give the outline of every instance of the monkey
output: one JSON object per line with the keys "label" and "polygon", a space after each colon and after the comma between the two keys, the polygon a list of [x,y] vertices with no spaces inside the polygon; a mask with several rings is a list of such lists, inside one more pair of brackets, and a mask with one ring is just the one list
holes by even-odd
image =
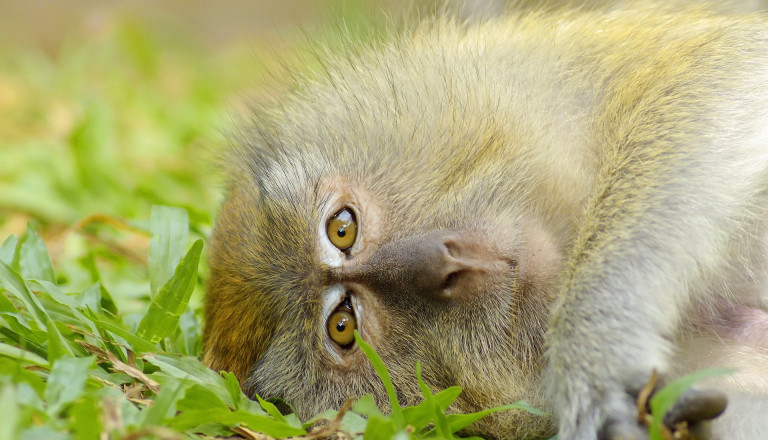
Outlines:
{"label": "monkey", "polygon": [[557,432],[560,439],[647,438],[647,428],[637,419],[636,395],[655,370],[664,382],[709,366],[737,367],[735,371],[701,385],[727,396],[728,408],[711,422],[711,439],[768,439],[768,258],[768,16],[719,14],[700,7],[671,11],[652,4],[610,9],[522,11],[467,24],[448,17],[429,18],[387,40],[318,57],[320,71],[316,76],[296,75],[287,95],[255,104],[252,119],[237,133],[226,163],[229,184],[209,244],[210,275],[205,300],[204,361],[211,369],[232,371],[248,396],[281,397],[304,419],[369,392],[383,408],[388,402],[384,387],[352,336],[354,331],[375,348],[387,366],[401,404],[417,404],[421,399],[413,365],[421,361],[424,381],[434,391],[458,384],[463,392],[449,410],[462,413],[523,400],[552,414],[544,417],[520,410],[495,413],[468,427],[464,433],[502,439],[545,438]]}

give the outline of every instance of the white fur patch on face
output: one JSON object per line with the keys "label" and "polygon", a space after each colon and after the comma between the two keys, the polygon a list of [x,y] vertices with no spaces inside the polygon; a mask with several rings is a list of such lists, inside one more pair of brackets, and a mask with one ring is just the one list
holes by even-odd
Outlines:
{"label": "white fur patch on face", "polygon": [[320,259],[324,264],[332,268],[339,268],[342,262],[342,253],[330,241],[327,236],[325,223],[320,223],[319,227],[318,236],[320,239],[319,247]]}
{"label": "white fur patch on face", "polygon": [[331,286],[323,291],[322,306],[322,312],[323,320],[325,320],[341,302],[345,293],[344,287],[340,284],[336,284]]}

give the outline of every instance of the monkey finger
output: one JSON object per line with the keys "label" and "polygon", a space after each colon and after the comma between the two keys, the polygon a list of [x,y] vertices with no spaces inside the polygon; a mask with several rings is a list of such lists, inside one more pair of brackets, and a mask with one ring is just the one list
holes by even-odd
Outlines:
{"label": "monkey finger", "polygon": [[712,425],[711,421],[707,420],[705,421],[701,421],[696,423],[690,427],[688,429],[691,437],[696,440],[707,440],[712,439],[711,425]]}
{"label": "monkey finger", "polygon": [[727,404],[727,398],[724,392],[712,389],[687,389],[678,399],[671,409],[666,414],[664,420],[665,425],[673,429],[676,424],[683,422],[688,422],[691,426],[697,422],[714,419],[723,413]]}
{"label": "monkey finger", "polygon": [[607,420],[598,437],[599,440],[647,440],[649,436],[646,430],[637,423],[633,421],[619,420]]}

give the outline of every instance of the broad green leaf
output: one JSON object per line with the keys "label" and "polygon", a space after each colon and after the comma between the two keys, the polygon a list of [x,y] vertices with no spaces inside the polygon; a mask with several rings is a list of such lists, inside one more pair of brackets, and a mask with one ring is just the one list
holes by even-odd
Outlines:
{"label": "broad green leaf", "polygon": [[[40,280],[42,281],[31,281],[30,285],[35,291],[44,292],[50,296],[56,302],[64,306],[68,315],[84,327],[88,327],[93,334],[98,333],[98,329],[95,324],[80,311],[75,297],[64,294],[58,286],[50,282]],[[52,307],[49,303],[49,309]]]}
{"label": "broad green leaf", "polygon": [[177,402],[177,410],[180,411],[195,410],[200,409],[202,410],[220,407],[221,408],[227,408],[227,405],[214,393],[204,385],[199,383],[190,385],[186,390],[184,397]]}
{"label": "broad green leaf", "polygon": [[48,418],[45,412],[46,403],[42,400],[43,393],[38,391],[39,390],[28,382],[23,382],[19,383],[16,383],[16,402],[22,407],[27,407],[26,410],[22,408],[22,416],[31,411],[35,413],[36,416],[43,420]]}
{"label": "broad green leaf", "polygon": [[366,416],[382,416],[382,414],[372,395],[370,394],[366,394],[357,399],[357,401],[352,405],[352,410],[359,414]]}
{"label": "broad green leaf", "polygon": [[56,362],[56,360],[67,355],[74,356],[71,348],[66,341],[53,321],[50,321],[47,327],[47,356],[50,362]]}
{"label": "broad green leaf", "polygon": [[0,377],[5,376],[15,384],[25,383],[31,387],[37,395],[42,396],[45,389],[45,383],[43,378],[37,373],[28,369],[24,363],[16,361],[12,359],[0,357]]}
{"label": "broad green leaf", "polygon": [[188,355],[196,355],[200,350],[201,333],[202,325],[197,319],[193,310],[187,309],[181,316],[179,320],[179,338],[180,340],[174,348],[183,354]]}
{"label": "broad green leaf", "polygon": [[374,367],[382,382],[385,388],[390,402],[392,418],[393,418],[396,426],[396,430],[405,428],[405,422],[395,389],[385,365],[379,356],[372,347],[362,340],[357,331],[353,334],[357,343],[363,351]]}
{"label": "broad green leaf", "polygon": [[91,277],[91,281],[95,283],[89,290],[96,287],[99,289],[100,299],[100,305],[101,309],[106,311],[113,315],[117,315],[117,306],[108,290],[103,286],[100,272],[97,266],[93,252],[89,252],[85,257],[80,260],[80,262],[88,271]]}
{"label": "broad green leaf", "polygon": [[[316,415],[302,425],[303,428],[308,429],[316,424],[322,420],[331,420],[335,419],[338,414],[338,411],[329,409],[321,413]],[[356,413],[347,412],[352,414]]]}
{"label": "broad green leaf", "polygon": [[96,314],[88,310],[82,312],[91,319],[95,325],[102,329],[112,333],[130,344],[129,348],[135,352],[142,353],[154,352],[158,350],[157,346],[142,338],[135,335],[130,331],[124,328],[119,324],[110,320],[105,316],[104,319],[100,319]]}
{"label": "broad green leaf", "polygon": [[[162,373],[174,378],[187,378],[204,385],[222,401],[229,407],[236,407],[238,403],[233,401],[224,379],[217,373],[213,371],[203,364],[196,358],[155,353],[143,357],[146,361],[159,368]],[[249,408],[250,412],[263,414],[262,409],[255,404]]]}
{"label": "broad green leaf", "polygon": [[81,293],[71,297],[73,303],[76,308],[87,308],[95,312],[102,312],[101,305],[101,298],[99,284],[97,283],[92,285]]}
{"label": "broad green leaf", "polygon": [[29,429],[24,430],[19,437],[22,440],[68,440],[71,438],[66,434],[58,431],[49,426],[36,426]]}
{"label": "broad green leaf", "polygon": [[25,351],[30,352],[42,359],[48,358],[48,351],[45,346],[48,336],[47,332],[31,327],[37,327],[26,321],[20,314],[6,314],[2,314],[2,320],[7,324],[7,328],[2,325],[0,320],[0,335],[4,336],[9,342],[13,343],[14,347],[19,347]]}
{"label": "broad green leaf", "polygon": [[0,313],[6,313],[15,314],[19,311],[17,309],[8,297],[4,294],[0,296]]}
{"label": "broad green leaf", "polygon": [[179,378],[192,378],[199,382],[215,386],[225,392],[225,401],[231,404],[229,391],[225,389],[225,382],[224,378],[200,362],[197,358],[188,356],[181,356],[170,354],[153,353],[143,357],[143,359],[159,368],[159,370],[172,377]]}
{"label": "broad green leaf", "polygon": [[303,435],[307,432],[302,429],[291,426],[283,422],[279,422],[268,416],[253,414],[241,411],[233,411],[223,408],[212,408],[214,409],[192,410],[183,412],[170,419],[166,419],[166,424],[178,430],[191,430],[198,426],[214,423],[219,423],[228,426],[236,426],[243,425],[255,431],[261,432],[274,438]]}
{"label": "broad green leaf", "polygon": [[175,405],[177,400],[182,396],[185,385],[190,385],[182,380],[176,380],[176,384],[165,384],[158,395],[154,398],[152,406],[142,412],[142,426],[154,426],[161,425],[165,418],[175,413]]}
{"label": "broad green leaf", "polygon": [[410,432],[406,430],[403,430],[399,432],[391,439],[396,440],[410,440],[411,438]]}
{"label": "broad green leaf", "polygon": [[64,355],[74,356],[73,352],[45,309],[28,287],[20,275],[4,262],[0,260],[0,283],[24,303],[33,314],[38,324],[47,330],[48,336],[48,360],[52,362]]}
{"label": "broad green leaf", "polygon": [[23,302],[31,313],[36,321],[41,327],[45,327],[46,322],[50,321],[50,317],[48,316],[46,311],[35,296],[30,291],[23,278],[4,261],[0,261],[0,285],[3,285],[5,289],[14,294],[14,296]]}
{"label": "broad green leaf", "polygon": [[142,319],[137,330],[137,335],[155,344],[164,338],[171,335],[177,326],[180,316],[185,310],[197,280],[199,259],[203,246],[202,240],[197,240],[190,249],[188,253],[177,267],[173,276],[167,281],[158,294],[154,296],[147,312]]}
{"label": "broad green leaf", "polygon": [[8,237],[0,246],[0,260],[11,266],[13,262],[18,243],[18,238],[15,234]]}
{"label": "broad green leaf", "polygon": [[178,264],[184,254],[184,250],[187,244],[189,227],[187,213],[184,209],[164,206],[152,206],[150,229],[151,233],[149,261],[150,284],[152,295],[157,295],[161,289],[173,275]]}
{"label": "broad green leaf", "polygon": [[288,424],[284,417],[280,412],[275,405],[263,399],[257,395],[258,401],[263,409],[274,419],[279,422]]}
{"label": "broad green leaf", "polygon": [[[424,400],[419,405],[403,408],[404,417],[407,425],[413,425],[417,432],[427,426],[431,420],[430,416],[433,412]],[[453,386],[433,395],[434,403],[444,412],[450,405],[461,394],[461,387]],[[423,423],[424,420],[428,420],[426,424]]]}
{"label": "broad green leaf", "polygon": [[69,425],[70,429],[74,432],[76,440],[87,440],[98,439],[102,430],[101,410],[99,404],[98,398],[93,394],[86,394],[76,401],[69,412],[69,417],[70,421]]}
{"label": "broad green leaf", "polygon": [[295,413],[291,413],[284,416],[284,418],[285,422],[290,426],[297,428],[302,428],[302,424],[298,417]]}
{"label": "broad green leaf", "polygon": [[361,416],[353,412],[347,412],[342,419],[342,428],[348,432],[353,433],[364,433],[367,425],[367,420]]}
{"label": "broad green leaf", "polygon": [[94,357],[85,357],[83,358],[63,358],[56,362],[53,367],[49,376],[44,396],[48,404],[48,414],[52,417],[57,416],[64,406],[71,403],[83,393],[85,382],[88,376],[88,369],[94,364]]}
{"label": "broad green leaf", "polygon": [[21,239],[20,256],[20,265],[22,273],[26,279],[43,280],[51,282],[55,282],[55,276],[52,262],[48,251],[42,239],[33,227],[28,225],[27,235]]}
{"label": "broad green leaf", "polygon": [[117,315],[118,311],[117,306],[113,298],[109,292],[100,281],[98,284],[101,299],[100,303],[102,310],[109,312],[113,315]]}
{"label": "broad green leaf", "polygon": [[397,432],[394,420],[392,418],[388,418],[376,416],[372,416],[368,418],[367,425],[363,436],[365,440],[392,440]]}
{"label": "broad green leaf", "polygon": [[[225,384],[230,396],[231,400],[234,404],[233,409],[241,409],[240,404],[242,393],[239,382],[233,373],[229,372],[225,372],[223,376],[225,380]],[[266,410],[269,411],[264,405],[260,405]]]}
{"label": "broad green leaf", "polygon": [[41,367],[48,368],[50,364],[47,360],[26,350],[25,350],[0,342],[0,356],[4,356]]}
{"label": "broad green leaf", "polygon": [[219,424],[206,424],[197,426],[194,430],[194,436],[189,436],[185,438],[198,438],[198,436],[208,436],[206,437],[201,437],[205,440],[210,440],[209,437],[231,439],[239,439],[233,431],[233,430],[228,427],[223,426]]}
{"label": "broad green leaf", "polygon": [[4,384],[0,390],[0,414],[2,414],[2,423],[0,423],[0,439],[14,439],[18,438],[17,432],[19,421],[19,409],[17,400],[15,387],[10,384]]}

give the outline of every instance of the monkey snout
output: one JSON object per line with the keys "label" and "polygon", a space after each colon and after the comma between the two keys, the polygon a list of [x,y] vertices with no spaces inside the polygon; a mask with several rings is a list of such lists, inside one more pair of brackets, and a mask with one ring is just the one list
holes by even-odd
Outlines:
{"label": "monkey snout", "polygon": [[488,247],[469,234],[446,231],[405,238],[382,245],[365,263],[343,275],[343,279],[365,284],[380,294],[414,295],[437,299],[464,299],[477,293],[486,283],[489,277],[499,274],[506,274],[508,266],[503,258],[495,256]]}

